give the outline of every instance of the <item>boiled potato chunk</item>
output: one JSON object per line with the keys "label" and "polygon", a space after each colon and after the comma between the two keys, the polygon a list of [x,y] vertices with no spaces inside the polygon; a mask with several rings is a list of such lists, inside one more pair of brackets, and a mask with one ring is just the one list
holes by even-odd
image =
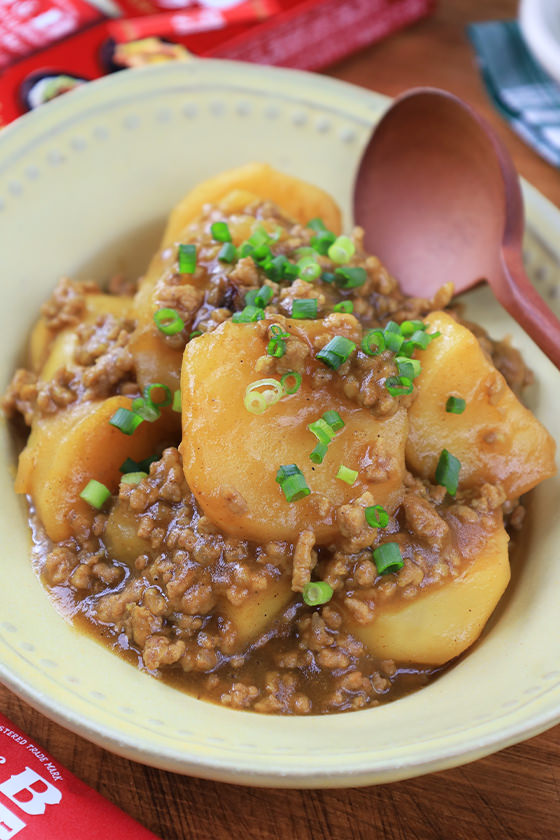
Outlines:
{"label": "boiled potato chunk", "polygon": [[17,493],[31,494],[37,513],[50,539],[61,542],[73,534],[73,521],[92,509],[79,495],[91,478],[98,480],[114,492],[118,486],[120,478],[120,465],[129,457],[137,461],[152,455],[161,441],[165,441],[169,434],[169,424],[176,421],[166,411],[155,423],[143,422],[130,437],[108,423],[118,408],[130,408],[132,401],[127,397],[115,396],[103,401],[78,404],[58,413],[35,420],[26,446],[20,455],[15,487]]}
{"label": "boiled potato chunk", "polygon": [[275,579],[271,579],[264,590],[251,592],[245,601],[238,605],[233,604],[224,597],[219,607],[219,612],[231,620],[237,632],[237,650],[244,650],[267,630],[287,606],[293,597],[290,578],[286,574]]}
{"label": "boiled potato chunk", "polygon": [[376,615],[370,625],[361,625],[353,621],[347,622],[346,628],[366,645],[372,654],[380,658],[434,666],[441,665],[460,654],[476,641],[506,588],[510,578],[508,555],[508,535],[497,517],[494,530],[487,535],[462,573],[427,589],[410,601],[388,602],[376,606]]}
{"label": "boiled potato chunk", "polygon": [[112,508],[106,523],[104,533],[104,542],[110,557],[115,558],[132,566],[138,556],[149,552],[151,548],[149,540],[138,536],[138,517],[128,505],[119,500]]}
{"label": "boiled potato chunk", "polygon": [[[485,356],[475,336],[445,312],[435,312],[426,317],[431,331],[441,331],[441,336],[431,342],[427,349],[418,353],[423,369],[415,381],[418,392],[409,414],[410,428],[406,451],[407,462],[412,471],[433,481],[440,453],[444,448],[460,460],[459,487],[467,488],[489,483],[502,486],[508,498],[516,498],[555,473],[555,443],[551,436],[527,408],[522,405],[508,386],[504,378]],[[461,414],[446,413],[446,402],[450,395],[461,397],[466,401],[466,410]]]}
{"label": "boiled potato chunk", "polygon": [[172,392],[179,389],[180,385],[181,366],[183,351],[169,346],[150,325],[136,328],[128,345],[134,359],[137,379],[138,383],[143,390],[147,385],[155,382],[166,385],[170,388]]}
{"label": "boiled potato chunk", "polygon": [[[225,322],[220,327],[188,344],[184,354],[181,385],[183,434],[181,448],[186,479],[206,515],[228,534],[263,542],[274,539],[295,541],[304,528],[313,528],[318,543],[324,543],[337,536],[336,508],[357,498],[368,489],[377,503],[393,511],[401,498],[404,473],[404,444],[407,432],[407,415],[403,408],[386,420],[375,419],[371,412],[344,397],[328,383],[312,387],[311,372],[304,372],[299,390],[268,408],[264,414],[254,415],[245,408],[244,399],[247,386],[262,377],[256,371],[257,360],[265,353],[268,340],[266,322],[243,324]],[[313,464],[309,456],[318,441],[306,427],[331,408],[339,412],[346,425],[331,442],[322,464]],[[275,479],[279,466],[295,463],[303,473],[311,492],[306,498],[289,503]],[[376,483],[368,482],[364,469],[380,456],[388,468],[386,480]],[[288,321],[288,329],[306,336],[325,328],[322,321]],[[358,471],[358,478],[352,486],[335,477],[341,464]],[[323,365],[310,358],[310,371]]]}
{"label": "boiled potato chunk", "polygon": [[327,228],[338,234],[341,228],[341,214],[336,202],[320,188],[294,177],[278,171],[266,164],[252,163],[222,173],[199,184],[191,190],[171,212],[161,246],[168,246],[177,241],[182,230],[199,216],[205,204],[216,204],[229,193],[235,190],[243,190],[253,194],[260,199],[272,201],[282,210],[301,224],[305,224],[313,218],[321,216]]}

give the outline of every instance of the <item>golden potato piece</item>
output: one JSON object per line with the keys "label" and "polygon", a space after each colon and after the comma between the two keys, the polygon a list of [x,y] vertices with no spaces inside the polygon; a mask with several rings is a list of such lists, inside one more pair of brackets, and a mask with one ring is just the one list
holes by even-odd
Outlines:
{"label": "golden potato piece", "polygon": [[291,587],[291,582],[288,576],[284,575],[275,579],[271,579],[265,589],[251,592],[248,598],[240,604],[236,605],[224,598],[218,608],[219,612],[231,620],[237,632],[237,650],[244,650],[254,641],[266,631],[287,606],[294,596]]}
{"label": "golden potato piece", "polygon": [[[181,449],[186,479],[206,515],[228,534],[261,541],[276,539],[295,540],[304,528],[313,528],[318,542],[324,543],[337,536],[336,508],[357,498],[369,489],[377,502],[390,510],[395,508],[401,498],[404,473],[404,444],[407,432],[407,415],[404,408],[386,420],[375,419],[371,412],[344,397],[327,384],[313,386],[310,373],[304,373],[301,386],[295,394],[285,397],[260,415],[251,414],[243,404],[247,386],[262,377],[256,372],[256,361],[265,353],[268,337],[265,322],[258,324],[227,323],[187,345],[184,356],[181,382],[183,435]],[[331,408],[339,412],[346,425],[331,442],[322,464],[313,464],[309,456],[318,441],[306,427]],[[312,493],[301,500],[289,503],[275,479],[279,466],[296,463],[302,472]],[[304,336],[325,330],[324,321],[290,321],[288,329]],[[366,480],[366,467],[379,457],[387,468],[386,479],[376,484]],[[341,464],[360,472],[352,487],[335,477]],[[310,358],[310,371],[324,366]]]}
{"label": "golden potato piece", "polygon": [[361,625],[351,619],[345,623],[346,629],[365,644],[372,653],[380,658],[434,666],[441,665],[456,657],[476,641],[506,588],[510,578],[508,554],[508,536],[501,522],[501,516],[497,516],[493,531],[466,541],[465,557],[470,561],[460,575],[432,586],[409,601],[402,600],[377,603],[374,621],[367,625]]}
{"label": "golden potato piece", "polygon": [[137,381],[142,389],[152,383],[158,383],[166,385],[173,391],[179,389],[183,351],[169,346],[150,325],[136,328],[132,336],[128,346],[135,363]]}
{"label": "golden potato piece", "polygon": [[251,163],[222,173],[207,180],[193,188],[171,212],[163,238],[162,247],[166,247],[177,241],[182,230],[199,216],[205,204],[216,203],[233,191],[242,190],[250,193],[262,200],[268,200],[278,205],[287,215],[304,225],[314,217],[322,218],[327,228],[338,234],[341,228],[341,214],[336,202],[322,189],[299,179],[276,170],[267,164]]}
{"label": "golden potato piece", "polygon": [[20,455],[15,487],[16,492],[30,494],[33,498],[37,513],[50,539],[60,541],[69,538],[73,532],[73,522],[92,508],[78,496],[91,479],[96,479],[113,491],[117,489],[120,478],[120,465],[129,457],[137,461],[152,455],[161,441],[166,441],[170,432],[169,426],[177,421],[166,411],[155,423],[143,422],[130,437],[108,423],[118,408],[130,408],[132,401],[127,397],[115,396],[103,401],[78,404],[58,413],[38,419],[34,423],[27,445]]}
{"label": "golden potato piece", "polygon": [[109,556],[124,562],[131,566],[139,555],[149,553],[151,546],[150,540],[138,536],[138,516],[129,506],[119,500],[112,508],[107,520],[104,531],[103,538]]}
{"label": "golden potato piece", "polygon": [[[433,481],[440,452],[445,448],[461,462],[459,487],[472,487],[488,483],[501,485],[509,498],[516,498],[555,473],[555,441],[530,411],[521,404],[508,386],[504,378],[486,358],[475,336],[445,312],[433,312],[427,318],[431,331],[441,331],[441,336],[431,342],[427,349],[418,353],[423,368],[416,381],[418,393],[409,413],[410,428],[406,451],[407,462],[412,471]],[[450,395],[465,398],[466,408],[462,414],[446,413],[446,402]]]}

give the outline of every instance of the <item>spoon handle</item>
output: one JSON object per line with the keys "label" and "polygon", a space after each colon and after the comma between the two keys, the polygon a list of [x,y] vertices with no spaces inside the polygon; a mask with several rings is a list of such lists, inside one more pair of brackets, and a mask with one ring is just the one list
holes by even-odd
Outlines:
{"label": "spoon handle", "polygon": [[560,321],[537,292],[525,272],[521,254],[517,247],[509,247],[506,243],[502,250],[502,264],[505,283],[496,284],[494,291],[501,304],[524,329],[556,367],[560,369]]}

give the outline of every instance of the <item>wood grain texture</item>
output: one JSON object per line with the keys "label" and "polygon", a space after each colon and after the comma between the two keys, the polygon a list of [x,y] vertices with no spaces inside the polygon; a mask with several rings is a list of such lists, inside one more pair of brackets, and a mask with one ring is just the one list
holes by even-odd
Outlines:
{"label": "wood grain texture", "polygon": [[[262,790],[187,778],[160,771],[114,756],[51,722],[0,686],[0,709],[14,722],[79,777],[165,840],[312,840],[516,840],[553,840],[560,837],[560,727],[475,763],[446,772],[383,786],[348,790],[312,791]],[[556,204],[560,206],[560,174],[523,144],[492,109],[480,82],[472,52],[464,32],[468,21],[514,17],[517,4],[514,0],[442,0],[434,16],[331,68],[328,74],[391,95],[420,83],[444,87],[467,99],[489,119],[509,147],[520,172]]]}

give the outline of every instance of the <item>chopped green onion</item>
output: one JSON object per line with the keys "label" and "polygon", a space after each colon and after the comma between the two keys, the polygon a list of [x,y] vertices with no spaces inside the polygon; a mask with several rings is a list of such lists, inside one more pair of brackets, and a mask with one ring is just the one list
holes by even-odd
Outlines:
{"label": "chopped green onion", "polygon": [[328,249],[328,257],[334,262],[341,265],[349,262],[355,252],[355,246],[352,240],[348,237],[343,235],[336,238],[335,240]]}
{"label": "chopped green onion", "polygon": [[270,301],[274,295],[274,290],[269,286],[265,285],[258,289],[254,289],[247,292],[245,298],[246,304],[263,309]]}
{"label": "chopped green onion", "polygon": [[332,369],[337,370],[341,365],[347,361],[350,356],[356,349],[356,345],[349,339],[343,336],[335,336],[316,354],[316,358],[321,361]]}
{"label": "chopped green onion", "polygon": [[318,606],[329,602],[333,595],[333,589],[327,582],[321,581],[309,582],[304,585],[302,593],[303,601],[309,606]]}
{"label": "chopped green onion", "polygon": [[147,472],[140,471],[135,472],[131,472],[126,474],[121,478],[121,482],[126,484],[135,485],[139,484],[142,480],[148,476]]}
{"label": "chopped green onion", "polygon": [[185,325],[184,322],[176,310],[171,308],[163,308],[156,311],[153,316],[154,322],[159,330],[166,335],[173,335],[182,331]]}
{"label": "chopped green onion", "polygon": [[345,426],[344,422],[337,411],[333,410],[329,410],[322,415],[322,419],[329,425],[334,432],[336,432]]}
{"label": "chopped green onion", "polygon": [[120,468],[120,471],[124,474],[134,472],[141,471],[149,473],[150,465],[160,459],[160,456],[156,455],[152,455],[141,461],[137,462],[128,457],[123,463]]}
{"label": "chopped green onion", "polygon": [[224,221],[219,221],[212,224],[210,229],[212,235],[215,240],[220,242],[227,243],[231,243],[232,240],[228,225]]}
{"label": "chopped green onion", "polygon": [[254,248],[258,248],[263,245],[267,245],[272,241],[271,238],[267,232],[262,226],[258,226],[252,233],[249,237],[247,241]]}
{"label": "chopped green onion", "polygon": [[366,521],[370,527],[379,528],[385,528],[389,522],[389,515],[382,505],[373,505],[375,506],[366,507],[364,511],[365,515]]}
{"label": "chopped green onion", "polygon": [[389,542],[378,546],[373,552],[373,557],[377,570],[380,575],[394,573],[401,569],[404,565],[404,561],[400,549],[399,544],[395,542]]}
{"label": "chopped green onion", "polygon": [[411,380],[404,376],[394,376],[386,378],[385,386],[388,392],[393,396],[399,396],[411,394],[413,390],[413,384]]}
{"label": "chopped green onion", "polygon": [[281,339],[274,338],[269,341],[267,348],[267,354],[275,358],[281,358],[285,354],[286,350],[285,342]]}
{"label": "chopped green onion", "polygon": [[202,331],[198,330],[197,330],[190,332],[188,339],[190,341],[195,338],[203,334]]}
{"label": "chopped green onion", "polygon": [[173,395],[172,410],[176,412],[181,413],[182,409],[181,396],[181,390],[175,390]]}
{"label": "chopped green onion", "polygon": [[299,270],[297,264],[288,261],[288,263],[284,265],[283,270],[283,278],[287,280],[292,280],[296,279],[299,275]]}
{"label": "chopped green onion", "polygon": [[247,305],[239,312],[234,313],[232,317],[232,323],[252,323],[262,319],[266,316],[262,308],[251,305]]}
{"label": "chopped green onion", "polygon": [[421,371],[421,364],[418,360],[400,356],[396,356],[395,360],[400,375],[411,380],[417,377]]}
{"label": "chopped green onion", "polygon": [[421,331],[426,330],[427,326],[423,321],[417,320],[405,320],[400,325],[400,329],[401,333],[404,337],[408,337],[412,335],[417,331]]}
{"label": "chopped green onion", "polygon": [[385,340],[383,331],[379,329],[375,329],[367,332],[364,336],[361,343],[361,348],[363,352],[370,356],[378,355],[386,349]]}
{"label": "chopped green onion", "polygon": [[321,443],[328,445],[335,436],[335,431],[331,425],[323,418],[319,418],[318,420],[311,423],[307,427]]}
{"label": "chopped green onion", "polygon": [[284,278],[284,266],[289,263],[288,259],[283,255],[278,255],[270,260],[269,262],[265,263],[261,266],[268,278],[274,281],[278,281]]}
{"label": "chopped green onion", "polygon": [[317,318],[317,310],[318,304],[317,299],[312,298],[310,299],[294,299],[292,303],[292,308],[291,317],[295,319],[313,319]]}
{"label": "chopped green onion", "polygon": [[[301,374],[296,371],[290,371],[282,375],[280,382],[286,394],[290,395],[296,393],[299,389],[301,385],[302,379]],[[288,384],[292,379],[293,381],[291,385]]]}
{"label": "chopped green onion", "polygon": [[403,345],[403,350],[405,355],[411,355],[415,348],[426,349],[432,340],[437,335],[433,334],[430,334],[424,331],[417,330]]}
{"label": "chopped green onion", "polygon": [[389,331],[385,328],[384,332],[385,348],[396,354],[400,351],[404,341],[403,337],[400,333]]}
{"label": "chopped green onion", "polygon": [[328,231],[322,219],[318,217],[315,217],[307,223],[307,227],[317,232]]}
{"label": "chopped green onion", "polygon": [[336,312],[344,313],[348,314],[353,312],[354,306],[353,301],[346,300],[338,303],[334,305],[333,310]]}
{"label": "chopped green onion", "polygon": [[336,476],[339,479],[352,486],[356,480],[358,476],[358,471],[349,468],[341,464]]}
{"label": "chopped green onion", "polygon": [[127,408],[119,408],[110,419],[109,423],[118,429],[123,433],[127,435],[132,435],[135,430],[142,422],[144,418]]}
{"label": "chopped green onion", "polygon": [[240,245],[239,250],[239,255],[243,258],[248,256],[252,256],[254,251],[254,247],[247,240]]}
{"label": "chopped green onion", "polygon": [[[285,394],[285,390],[283,384],[277,380],[272,378],[266,378],[255,381],[247,386],[244,398],[244,405],[250,413],[257,414],[262,414],[271,406],[278,402]],[[266,391],[257,390],[266,386]]]}
{"label": "chopped green onion", "polygon": [[390,320],[385,326],[384,331],[386,333],[391,333],[400,334],[401,330],[400,325],[394,321]]}
{"label": "chopped green onion", "polygon": [[97,509],[101,509],[103,505],[111,495],[111,491],[102,483],[92,478],[80,493],[80,497],[89,504]]}
{"label": "chopped green onion", "polygon": [[450,396],[446,403],[446,412],[451,413],[458,414],[462,414],[466,407],[466,401],[462,398]]}
{"label": "chopped green onion", "polygon": [[301,259],[309,257],[315,261],[317,255],[315,249],[310,246],[302,246],[297,248],[294,252],[294,254],[297,258],[299,263]]}
{"label": "chopped green onion", "polygon": [[[173,400],[170,388],[164,384],[158,383],[153,383],[147,385],[144,389],[143,395],[146,402],[149,402],[157,408],[162,408],[171,405]],[[160,402],[156,402],[151,395],[154,389],[161,389],[164,393],[164,397]]]}
{"label": "chopped green onion", "polygon": [[146,401],[142,396],[134,400],[131,407],[133,412],[140,417],[140,418],[149,422],[155,422],[160,416],[159,408],[150,401]]}
{"label": "chopped green onion", "polygon": [[321,268],[314,258],[309,256],[305,256],[298,260],[299,277],[306,282],[312,282],[320,276],[321,272]]}
{"label": "chopped green onion", "polygon": [[310,460],[314,463],[318,464],[322,463],[323,459],[327,452],[327,445],[319,441],[310,454]]}
{"label": "chopped green onion", "polygon": [[437,484],[445,487],[451,496],[455,496],[458,486],[458,482],[461,465],[459,460],[445,449],[443,449],[438,462],[435,473],[435,479]]}
{"label": "chopped green onion", "polygon": [[262,263],[272,258],[272,253],[269,246],[264,243],[253,248],[253,251],[251,255],[258,263]]}
{"label": "chopped green onion", "polygon": [[349,267],[345,267],[337,268],[335,272],[335,282],[337,286],[343,289],[350,289],[363,286],[367,279],[367,272],[362,267]]}
{"label": "chopped green onion", "polygon": [[277,324],[272,324],[269,329],[269,331],[272,337],[278,339],[286,339],[290,337],[290,333],[283,330],[281,326]]}
{"label": "chopped green onion", "polygon": [[278,469],[276,480],[280,485],[285,497],[288,502],[296,501],[310,494],[310,490],[302,473],[296,465],[290,465],[282,466]]}
{"label": "chopped green onion", "polygon": [[178,251],[179,273],[193,274],[195,272],[197,256],[196,245],[192,244],[180,244]]}
{"label": "chopped green onion", "polygon": [[236,260],[237,256],[237,250],[234,245],[230,242],[226,242],[219,251],[218,256],[218,260],[224,262],[232,264]]}
{"label": "chopped green onion", "polygon": [[310,241],[311,246],[315,251],[323,256],[326,256],[330,247],[336,240],[336,236],[334,233],[325,230],[317,233],[317,235],[312,237]]}
{"label": "chopped green onion", "polygon": [[321,273],[321,280],[327,283],[332,284],[336,281],[336,276],[333,272],[325,271]]}

